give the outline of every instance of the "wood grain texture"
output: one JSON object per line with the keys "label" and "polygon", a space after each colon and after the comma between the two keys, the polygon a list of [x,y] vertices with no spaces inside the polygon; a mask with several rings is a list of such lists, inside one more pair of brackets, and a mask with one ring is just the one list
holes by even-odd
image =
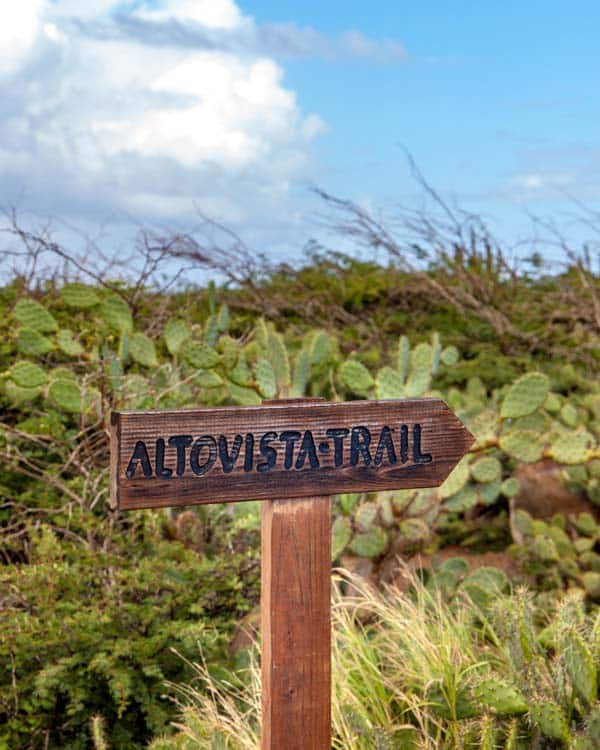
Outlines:
{"label": "wood grain texture", "polygon": [[261,620],[262,640],[262,750],[331,750],[331,631],[330,619],[331,565],[331,499],[327,497],[312,497],[299,500],[272,500],[262,504]]}
{"label": "wood grain texture", "polygon": [[438,486],[470,446],[474,438],[440,399],[407,399],[392,401],[358,401],[343,403],[283,401],[256,407],[224,407],[213,409],[131,412],[113,412],[111,423],[111,487],[113,502],[123,509],[129,509],[261,499],[294,498],[345,492]]}

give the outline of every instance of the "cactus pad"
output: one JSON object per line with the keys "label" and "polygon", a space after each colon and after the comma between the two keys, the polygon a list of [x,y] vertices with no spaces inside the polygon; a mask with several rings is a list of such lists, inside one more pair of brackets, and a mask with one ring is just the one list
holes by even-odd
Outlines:
{"label": "cactus pad", "polygon": [[376,524],[378,516],[378,509],[376,504],[372,502],[367,502],[360,505],[355,517],[355,521],[357,526],[360,531],[367,531]]}
{"label": "cactus pad", "polygon": [[73,331],[66,329],[60,329],[58,332],[56,337],[57,343],[62,352],[68,356],[72,357],[76,357],[84,352],[83,346],[74,337]]}
{"label": "cactus pad", "polygon": [[444,510],[452,512],[462,513],[476,506],[478,501],[478,496],[474,486],[465,486],[457,493],[446,499],[445,500],[443,506]]}
{"label": "cactus pad", "polygon": [[381,529],[377,527],[373,527],[367,532],[356,534],[350,543],[349,548],[353,553],[359,556],[369,558],[376,558],[381,556],[387,551],[388,545],[388,538],[386,533]]}
{"label": "cactus pad", "polygon": [[431,385],[431,369],[422,369],[412,370],[406,382],[404,395],[408,398],[417,398],[423,396],[429,389]]}
{"label": "cactus pad", "polygon": [[501,409],[501,416],[504,418],[514,418],[524,416],[533,412],[542,405],[547,397],[549,390],[549,382],[547,377],[541,373],[532,372],[522,376],[510,387],[504,399]]}
{"label": "cactus pad", "polygon": [[397,399],[402,398],[404,391],[403,381],[399,373],[391,367],[385,367],[378,371],[376,382],[376,389],[375,393],[377,399]]}
{"label": "cactus pad", "polygon": [[578,424],[579,418],[578,412],[576,408],[573,404],[567,402],[563,406],[560,411],[560,418],[563,423],[567,426],[571,428],[575,428]]}
{"label": "cactus pad", "polygon": [[199,370],[195,375],[193,381],[196,386],[203,388],[214,388],[223,385],[223,380],[218,373],[211,370]]}
{"label": "cactus pad", "polygon": [[40,333],[54,332],[59,328],[55,319],[46,308],[36,301],[32,299],[21,299],[17,303],[14,309],[13,314],[14,318],[23,326],[34,330]]}
{"label": "cactus pad", "polygon": [[489,409],[479,412],[471,418],[467,420],[467,426],[476,439],[476,444],[484,444],[495,438],[499,427],[499,415],[494,411]]}
{"label": "cactus pad", "polygon": [[433,362],[433,349],[430,344],[423,342],[417,345],[413,350],[411,354],[411,371],[425,370],[429,372],[431,371]]}
{"label": "cactus pad", "polygon": [[137,363],[146,367],[154,367],[158,366],[158,361],[156,355],[155,347],[153,341],[143,333],[138,332],[133,334],[129,342],[129,353],[132,359]]}
{"label": "cactus pad", "polygon": [[496,713],[500,715],[519,715],[527,712],[529,707],[521,691],[515,686],[505,681],[495,678],[491,678],[482,681],[477,687],[475,691],[476,697],[486,708],[491,709]]}
{"label": "cactus pad", "polygon": [[229,379],[236,384],[242,386],[248,386],[250,379],[250,372],[244,352],[240,352],[234,368],[229,373]]}
{"label": "cactus pad", "polygon": [[93,288],[80,283],[72,283],[64,286],[60,291],[60,295],[64,303],[70,308],[83,310],[94,307],[100,303],[100,300]]}
{"label": "cactus pad", "polygon": [[591,598],[596,600],[600,599],[600,573],[593,571],[588,571],[583,573],[582,578],[582,583],[587,595]]}
{"label": "cactus pad", "polygon": [[567,720],[561,708],[557,705],[548,701],[539,701],[530,706],[530,716],[533,723],[539,728],[543,735],[551,739],[558,740],[566,743],[569,742],[570,734]]}
{"label": "cactus pad", "polygon": [[464,457],[451,472],[442,485],[438,488],[438,498],[444,499],[452,496],[459,492],[466,484],[469,478],[469,467],[468,458]]}
{"label": "cactus pad", "polygon": [[244,406],[259,405],[261,402],[261,397],[254,389],[241,386],[235,383],[229,382],[228,381],[227,386],[232,403]]}
{"label": "cactus pad", "polygon": [[218,352],[212,347],[194,342],[188,342],[184,347],[182,354],[186,362],[192,367],[198,369],[210,369],[214,367],[220,362],[220,358]]}
{"label": "cactus pad", "polygon": [[543,406],[545,410],[552,414],[555,414],[559,412],[561,408],[561,400],[559,396],[555,393],[549,392],[544,402]]}
{"label": "cactus pad", "polygon": [[498,481],[494,481],[482,485],[479,489],[479,495],[482,502],[486,505],[490,505],[496,501],[500,495],[502,484]]}
{"label": "cactus pad", "polygon": [[497,480],[500,478],[502,469],[500,462],[495,458],[491,456],[486,456],[473,463],[470,469],[472,477],[478,482],[483,483],[492,482]]}
{"label": "cactus pad", "polygon": [[448,346],[443,349],[440,356],[441,361],[444,365],[448,366],[452,366],[458,363],[459,359],[459,353],[458,349],[454,346]]}
{"label": "cactus pad", "polygon": [[340,369],[340,375],[345,385],[354,393],[361,395],[366,395],[373,386],[374,381],[370,373],[362,363],[355,359],[349,359],[344,362]]}
{"label": "cactus pad", "polygon": [[401,336],[399,340],[398,359],[397,369],[402,381],[403,381],[407,378],[410,362],[410,342],[406,336]]}
{"label": "cactus pad", "polygon": [[334,522],[332,526],[332,560],[336,559],[343,553],[351,539],[352,533],[351,525],[349,520],[347,517],[339,516]]}
{"label": "cactus pad", "polygon": [[554,540],[547,535],[538,534],[534,536],[532,548],[532,552],[536,558],[543,562],[557,562],[560,557]]}
{"label": "cactus pad", "polygon": [[226,371],[231,371],[235,365],[241,352],[239,342],[230,336],[228,335],[222,335],[217,343],[217,349],[221,357],[221,361]]}
{"label": "cactus pad", "polygon": [[131,332],[133,328],[133,322],[130,308],[126,301],[116,295],[109,295],[101,304],[99,308],[99,314],[102,319],[112,330],[120,332],[124,331]]}
{"label": "cactus pad", "polygon": [[275,372],[270,361],[264,358],[259,358],[254,366],[254,376],[259,393],[266,399],[274,399],[277,393],[277,384]]}
{"label": "cactus pad", "polygon": [[509,498],[515,497],[519,492],[520,490],[520,485],[519,480],[515,477],[510,477],[502,482],[501,489],[502,494],[506,497]]}
{"label": "cactus pad", "polygon": [[13,406],[17,406],[34,401],[42,392],[42,387],[25,388],[18,385],[13,380],[7,380],[4,384],[4,393]]}
{"label": "cactus pad", "polygon": [[51,380],[48,391],[48,394],[53,403],[64,411],[75,414],[81,413],[82,405],[81,391],[77,383],[72,380],[62,379]]}
{"label": "cactus pad", "polygon": [[562,654],[567,672],[575,689],[584,702],[590,705],[597,700],[597,675],[593,657],[580,635],[576,631],[572,630],[565,633],[562,645]]}
{"label": "cactus pad", "polygon": [[214,347],[216,345],[219,335],[218,321],[216,315],[210,315],[205,322],[203,339],[205,344],[210,347]]}
{"label": "cactus pad", "polygon": [[600,530],[594,518],[590,513],[583,512],[576,515],[570,516],[570,523],[575,528],[578,533],[596,540],[599,535]]}
{"label": "cactus pad", "polygon": [[185,322],[183,320],[172,318],[166,324],[163,332],[163,336],[167,349],[171,355],[176,355],[179,351],[184,343],[190,338],[191,333]]}
{"label": "cactus pad", "polygon": [[501,436],[500,441],[500,448],[512,457],[524,463],[534,463],[542,458],[544,451],[544,447],[540,440],[540,435],[532,431],[525,430],[521,431],[511,431]]}
{"label": "cactus pad", "polygon": [[9,372],[11,380],[20,387],[25,388],[36,388],[47,384],[47,373],[40,367],[33,363],[25,361],[21,361],[14,364]]}
{"label": "cactus pad", "polygon": [[553,442],[550,448],[550,455],[558,462],[564,464],[576,464],[585,462],[589,451],[594,446],[594,440],[590,433],[583,429],[559,435],[557,439]]}
{"label": "cactus pad", "polygon": [[42,356],[52,350],[53,346],[52,341],[38,331],[28,327],[20,327],[17,333],[17,347],[19,352],[28,356]]}
{"label": "cactus pad", "polygon": [[267,357],[271,364],[275,375],[277,386],[279,391],[288,387],[291,382],[291,373],[289,359],[285,343],[281,334],[274,331],[269,331],[268,342]]}
{"label": "cactus pad", "polygon": [[230,323],[230,314],[228,306],[225,304],[221,304],[217,317],[217,328],[219,332],[224,333],[228,331]]}
{"label": "cactus pad", "polygon": [[295,360],[292,383],[292,395],[295,397],[304,397],[310,376],[310,357],[309,353],[306,349],[302,349],[297,355]]}
{"label": "cactus pad", "polygon": [[312,339],[312,343],[310,349],[310,364],[316,366],[321,364],[327,359],[329,352],[329,337],[326,331],[317,331]]}

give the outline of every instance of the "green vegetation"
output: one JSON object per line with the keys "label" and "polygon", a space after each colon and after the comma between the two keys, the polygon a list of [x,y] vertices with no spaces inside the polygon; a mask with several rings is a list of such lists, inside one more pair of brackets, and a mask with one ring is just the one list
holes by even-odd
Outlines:
{"label": "green vegetation", "polygon": [[[247,672],[248,653],[229,649],[237,624],[259,601],[259,513],[255,503],[123,514],[110,507],[108,496],[108,423],[111,409],[152,409],[259,403],[264,398],[311,395],[334,399],[442,396],[476,437],[474,447],[439,489],[337,496],[333,529],[334,563],[365,570],[373,584],[403,580],[397,557],[433,556],[433,570],[423,569],[404,592],[379,593],[357,580],[336,587],[336,748],[489,747],[597,747],[600,719],[597,690],[600,579],[600,381],[598,377],[600,279],[577,263],[560,276],[513,274],[491,253],[439,255],[426,271],[406,271],[333,255],[314,256],[304,269],[272,268],[234,285],[167,292],[123,281],[26,283],[20,276],[0,290],[0,749],[120,748],[256,748],[257,730],[256,670]],[[491,552],[501,554],[509,575],[489,565],[471,570],[466,561]],[[544,494],[544,518],[532,501],[536,482]],[[460,556],[442,561],[448,547],[463,549]],[[564,514],[552,495],[571,501]]]}
{"label": "green vegetation", "polygon": [[[598,650],[600,613],[587,613],[582,596],[575,592],[558,599],[542,619],[525,589],[509,590],[509,581],[499,570],[484,567],[467,576],[465,560],[452,558],[430,575],[426,583],[412,575],[410,596],[398,591],[378,592],[354,577],[336,579],[334,598],[334,646],[333,749],[342,750],[466,748],[598,747],[600,707],[597,680],[600,657]],[[201,663],[195,666],[200,685],[178,689],[182,718],[178,735],[153,741],[151,750],[196,750],[209,747],[249,750],[259,750],[259,676],[254,652],[249,669],[233,682],[215,679]],[[482,602],[477,593],[485,586],[490,595]],[[351,597],[343,592],[348,583],[353,588]]]}

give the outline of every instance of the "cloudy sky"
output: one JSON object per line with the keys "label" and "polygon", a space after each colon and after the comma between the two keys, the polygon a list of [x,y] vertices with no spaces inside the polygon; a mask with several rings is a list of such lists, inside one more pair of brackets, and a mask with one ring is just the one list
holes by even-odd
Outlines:
{"label": "cloudy sky", "polygon": [[309,188],[315,186],[392,215],[395,203],[410,204],[420,199],[402,149],[409,151],[425,176],[445,197],[488,217],[498,233],[512,240],[528,232],[527,212],[567,221],[576,199],[600,209],[600,96],[598,92],[600,5],[589,0],[568,6],[557,0],[492,3],[459,0],[434,3],[262,0],[2,0],[0,8],[0,204],[88,229],[98,225],[136,224],[189,229],[197,222],[198,212],[231,226],[263,251],[294,254],[317,229],[314,217],[321,207]]}

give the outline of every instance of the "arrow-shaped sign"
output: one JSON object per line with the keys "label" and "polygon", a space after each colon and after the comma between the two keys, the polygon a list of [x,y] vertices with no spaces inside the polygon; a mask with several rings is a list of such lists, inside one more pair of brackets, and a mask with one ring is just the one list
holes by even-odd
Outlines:
{"label": "arrow-shaped sign", "polygon": [[351,492],[439,486],[471,445],[474,438],[440,399],[407,400],[359,401],[343,403],[284,401],[256,407],[231,407],[207,409],[132,412],[114,412],[112,419],[112,496],[119,508],[128,509],[262,499],[291,498]]}

